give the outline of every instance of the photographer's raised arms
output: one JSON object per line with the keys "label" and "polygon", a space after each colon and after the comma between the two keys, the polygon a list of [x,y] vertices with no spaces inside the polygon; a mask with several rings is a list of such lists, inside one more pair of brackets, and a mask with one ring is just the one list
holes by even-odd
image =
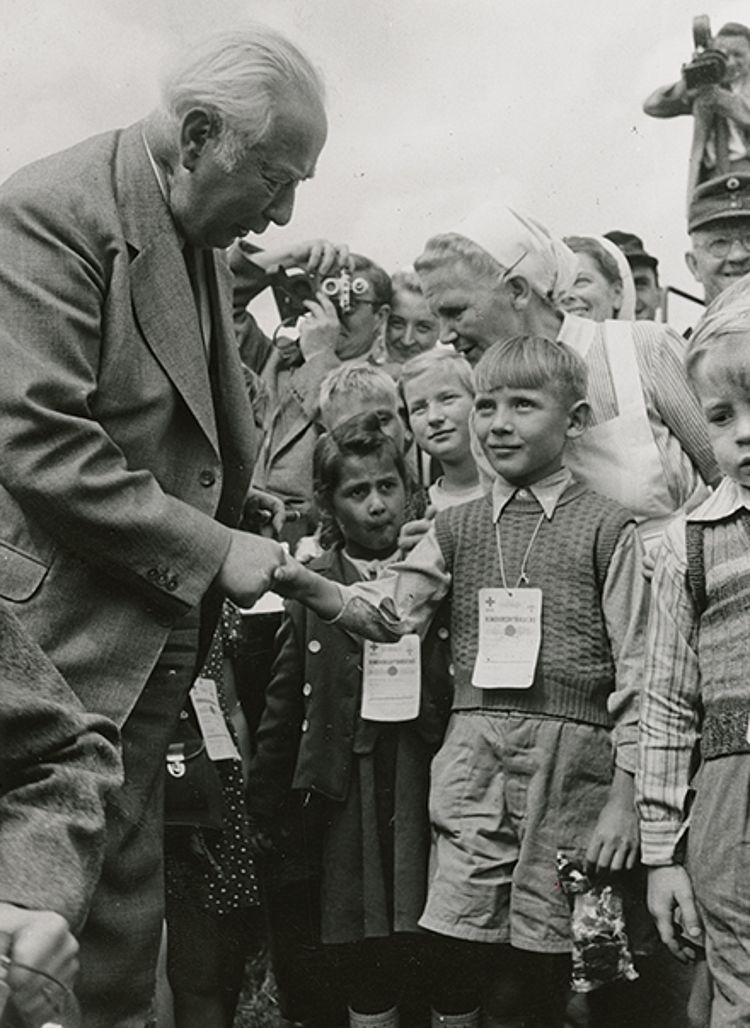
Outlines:
{"label": "photographer's raised arms", "polygon": [[707,17],[701,16],[694,19],[694,34],[695,54],[683,66],[680,79],[669,85],[657,88],[645,101],[643,107],[646,114],[659,118],[669,118],[682,115],[694,115],[695,123],[688,181],[688,203],[698,184],[708,179],[729,174],[750,173],[750,27],[734,22],[726,23],[712,39]]}

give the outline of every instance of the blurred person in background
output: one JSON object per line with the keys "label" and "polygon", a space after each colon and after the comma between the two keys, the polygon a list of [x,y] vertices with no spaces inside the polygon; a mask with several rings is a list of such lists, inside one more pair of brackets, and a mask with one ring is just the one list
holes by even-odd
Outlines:
{"label": "blurred person in background", "polygon": [[612,230],[603,236],[617,246],[625,256],[630,267],[635,289],[635,320],[656,320],[658,312],[662,304],[662,299],[658,275],[658,259],[647,252],[640,238],[634,234],[617,230]]}
{"label": "blurred person in background", "polygon": [[14,615],[0,604],[0,958],[9,963],[0,970],[0,1022],[8,999],[22,1012],[45,1011],[45,1021],[57,1020],[55,1009],[46,1009],[44,987],[35,982],[28,969],[53,977],[62,987],[72,989],[77,968],[78,944],[73,933],[80,931],[99,873],[104,852],[105,800],[123,781],[116,726],[104,717],[85,713],[80,702],[41,649],[26,636]]}

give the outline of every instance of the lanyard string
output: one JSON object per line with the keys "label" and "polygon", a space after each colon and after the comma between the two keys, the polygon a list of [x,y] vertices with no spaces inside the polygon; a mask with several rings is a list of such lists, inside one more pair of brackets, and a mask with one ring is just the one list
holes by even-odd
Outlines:
{"label": "lanyard string", "polygon": [[[545,519],[545,514],[543,510],[535,526],[522,560],[518,579],[514,587],[516,589],[521,585],[528,585],[528,577],[526,573],[528,560],[534,543]],[[496,524],[496,532],[498,556],[502,585],[506,591],[510,591],[507,583],[503,558],[501,540],[499,518]]]}

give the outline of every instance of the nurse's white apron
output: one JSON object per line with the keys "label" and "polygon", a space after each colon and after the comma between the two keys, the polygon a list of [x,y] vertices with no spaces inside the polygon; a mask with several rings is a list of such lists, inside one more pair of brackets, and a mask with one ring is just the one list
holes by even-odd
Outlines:
{"label": "nurse's white apron", "polygon": [[[660,456],[649,421],[630,322],[606,321],[604,325],[604,346],[613,384],[618,415],[608,421],[588,427],[580,438],[569,442],[566,448],[565,462],[577,477],[592,489],[612,498],[634,514],[644,547],[649,549],[658,542],[666,524],[675,512],[674,501],[670,494]],[[568,342],[585,361],[587,352],[596,335],[597,323],[588,322],[589,331],[584,331],[582,325],[580,336]]]}

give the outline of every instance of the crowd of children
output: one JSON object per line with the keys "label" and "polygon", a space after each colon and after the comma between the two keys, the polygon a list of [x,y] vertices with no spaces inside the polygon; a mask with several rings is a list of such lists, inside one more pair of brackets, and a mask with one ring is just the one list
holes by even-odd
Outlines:
{"label": "crowd of children", "polygon": [[[716,301],[689,343],[686,374],[702,407],[723,480],[702,505],[670,523],[651,584],[633,512],[582,484],[566,466],[566,455],[591,423],[587,367],[574,348],[539,335],[521,334],[488,347],[474,368],[450,346],[416,346],[417,292],[407,276],[412,294],[387,357],[406,356],[396,370],[367,360],[342,361],[321,379],[317,396],[309,524],[317,525],[277,575],[274,590],[288,599],[278,624],[264,702],[245,761],[246,813],[236,807],[239,747],[231,775],[223,774],[225,841],[212,843],[210,827],[192,836],[190,869],[172,857],[173,937],[190,937],[180,884],[201,879],[202,944],[214,959],[241,955],[258,935],[256,874],[263,888],[275,986],[287,1022],[317,1028],[432,1025],[545,1028],[583,1022],[571,997],[572,906],[557,878],[558,862],[566,859],[593,883],[592,896],[611,891],[623,905],[639,964],[645,911],[639,884],[648,868],[648,901],[660,935],[677,960],[701,958],[705,946],[710,974],[695,974],[690,1005],[684,992],[671,1024],[750,1024],[745,889],[737,883],[744,872],[749,705],[743,698],[745,584],[750,478],[750,308],[744,283]],[[600,954],[583,1017],[592,1028],[663,1023],[624,973]],[[228,1000],[210,1024],[229,1026],[239,984],[178,950],[171,964],[175,982],[222,981]],[[223,715],[239,703],[222,671],[232,653],[231,612],[226,612],[203,676],[215,679]]]}

